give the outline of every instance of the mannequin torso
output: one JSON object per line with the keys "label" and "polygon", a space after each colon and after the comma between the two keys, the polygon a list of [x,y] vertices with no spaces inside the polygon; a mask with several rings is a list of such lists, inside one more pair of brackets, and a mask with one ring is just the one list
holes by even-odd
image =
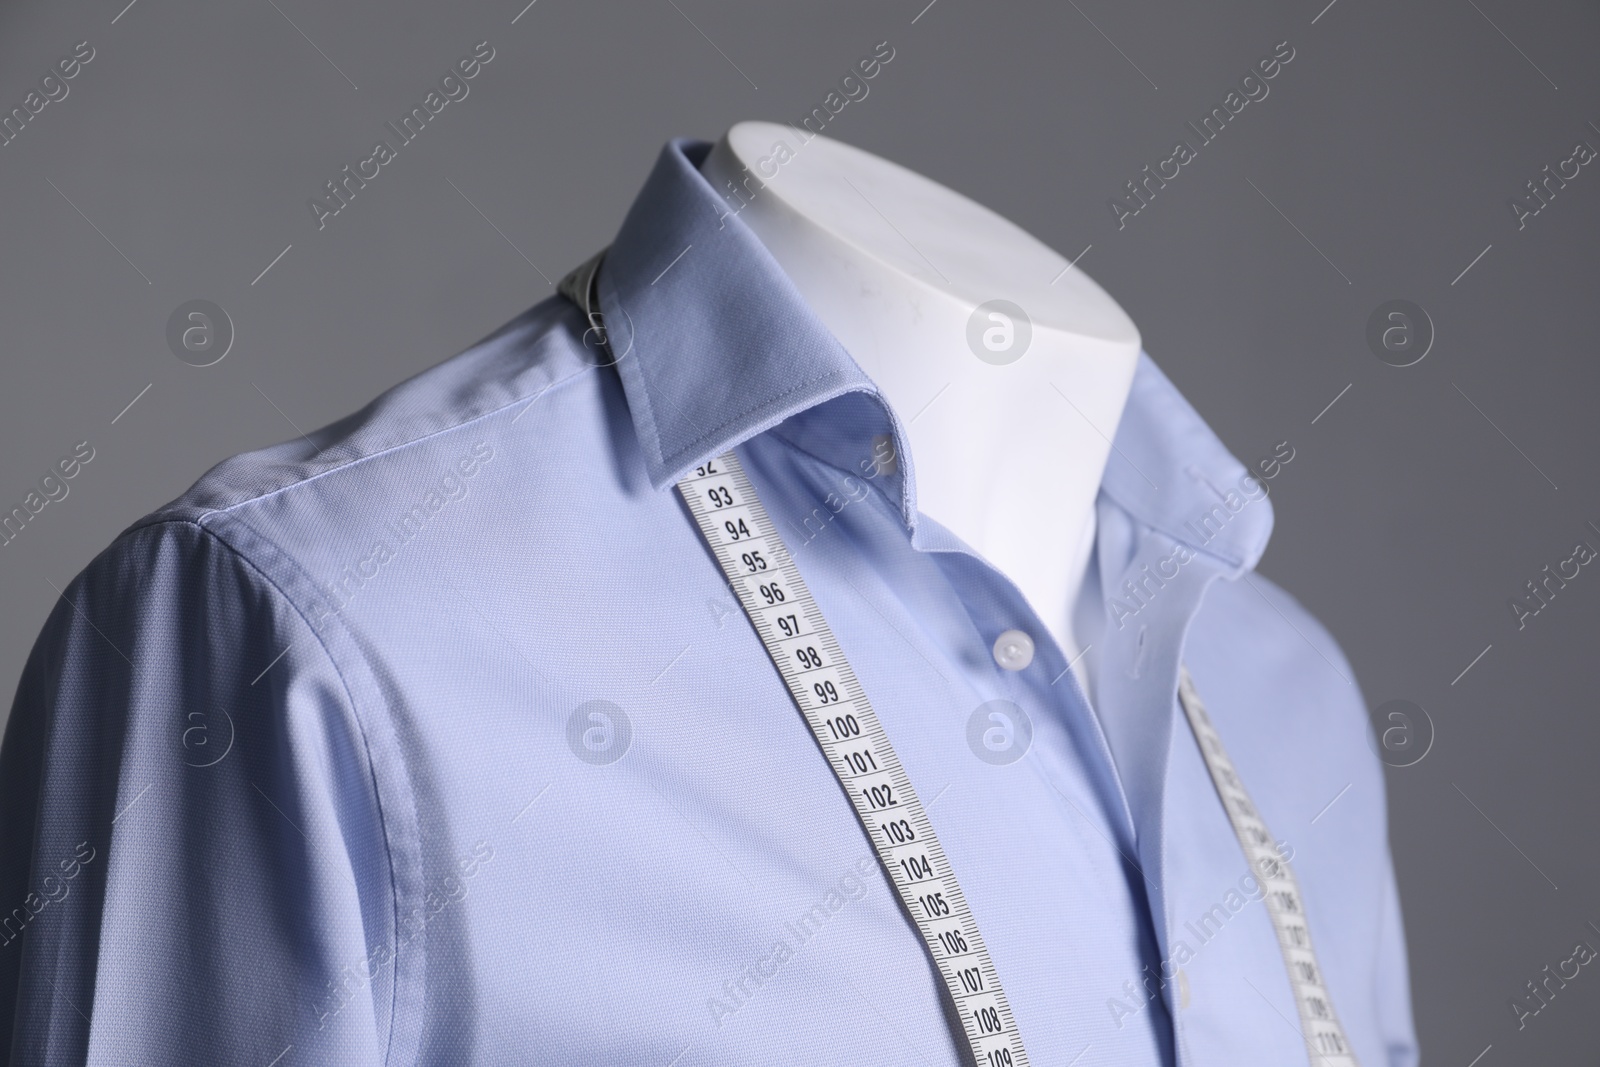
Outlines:
{"label": "mannequin torso", "polygon": [[940,522],[1016,583],[1071,660],[1093,639],[1075,631],[1073,612],[1094,544],[1096,495],[1141,348],[1137,327],[1103,290],[1060,255],[997,214],[918,174],[836,141],[770,122],[735,124],[713,149],[700,169],[736,215],[759,237],[815,313],[877,385],[908,431],[915,461],[918,509]]}

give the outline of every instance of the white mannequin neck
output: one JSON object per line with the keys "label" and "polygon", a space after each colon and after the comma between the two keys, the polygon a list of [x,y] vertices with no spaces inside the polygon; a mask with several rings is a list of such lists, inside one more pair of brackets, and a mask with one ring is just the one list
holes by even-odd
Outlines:
{"label": "white mannequin neck", "polygon": [[[905,168],[828,138],[761,121],[734,125],[712,150],[700,170],[785,271],[817,316],[878,386],[910,434],[919,509],[952,531],[1017,585],[1071,660],[1080,652],[1073,630],[1073,609],[1092,552],[1098,487],[1136,366],[1141,341],[1133,322],[1101,288],[1059,254],[989,209]],[[1007,350],[1006,318],[973,320],[979,305],[998,298],[1023,308],[1032,337],[1018,358],[1025,322],[1013,321]]]}

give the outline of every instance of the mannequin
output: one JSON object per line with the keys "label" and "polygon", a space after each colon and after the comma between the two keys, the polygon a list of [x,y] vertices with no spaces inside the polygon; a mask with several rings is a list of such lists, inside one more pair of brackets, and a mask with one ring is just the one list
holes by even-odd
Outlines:
{"label": "mannequin", "polygon": [[[915,460],[918,509],[947,527],[1017,585],[1071,662],[1094,640],[1083,631],[1101,616],[1097,593],[1091,610],[1075,610],[1093,549],[1097,490],[1141,351],[1139,331],[1108,294],[1057,252],[987,208],[903,167],[820,135],[773,123],[747,121],[733,126],[710,152],[700,171],[773,256],[823,323],[878,386],[908,432]],[[1013,306],[979,307],[999,299]]]}

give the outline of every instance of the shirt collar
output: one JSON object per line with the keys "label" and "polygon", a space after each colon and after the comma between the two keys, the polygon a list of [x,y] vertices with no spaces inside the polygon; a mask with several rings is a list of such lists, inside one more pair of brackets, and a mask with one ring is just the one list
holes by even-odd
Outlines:
{"label": "shirt collar", "polygon": [[[890,433],[900,462],[890,476],[874,480],[898,506],[907,528],[916,527],[914,474],[903,426],[867,375],[824,326],[765,247],[697,169],[712,145],[698,140],[674,139],[665,146],[607,253],[596,282],[597,297],[650,480],[660,491],[698,464],[794,417],[827,447],[812,451],[833,462],[842,450],[868,458],[874,433]],[[1272,510],[1264,487],[1227,449],[1148,356],[1143,352],[1102,483],[1102,493],[1135,519],[1185,545],[1208,552],[1237,573],[1255,566],[1272,528]]]}

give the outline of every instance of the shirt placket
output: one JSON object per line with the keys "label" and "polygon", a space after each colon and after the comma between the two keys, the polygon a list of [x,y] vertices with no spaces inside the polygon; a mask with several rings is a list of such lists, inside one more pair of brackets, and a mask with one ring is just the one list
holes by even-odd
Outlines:
{"label": "shirt placket", "polygon": [[[1137,834],[1138,860],[1145,877],[1161,961],[1171,959],[1174,920],[1168,904],[1164,816],[1172,746],[1183,742],[1187,727],[1176,698],[1185,638],[1210,583],[1233,572],[1223,560],[1181,544],[1155,530],[1135,525],[1124,513],[1110,514],[1103,500],[1097,562],[1103,593],[1137,609],[1108,624],[1098,640],[1097,703],[1104,713],[1106,732],[1127,793]],[[1175,974],[1160,986],[1174,1029],[1174,1043],[1180,1067],[1195,1061],[1186,1048],[1181,979]]]}

